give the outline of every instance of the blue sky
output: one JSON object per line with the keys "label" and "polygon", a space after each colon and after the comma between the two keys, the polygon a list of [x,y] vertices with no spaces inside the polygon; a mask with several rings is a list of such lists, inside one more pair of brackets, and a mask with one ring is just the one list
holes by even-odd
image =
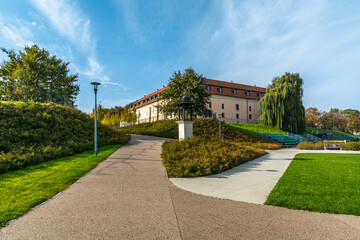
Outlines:
{"label": "blue sky", "polygon": [[[326,111],[333,107],[344,109],[349,108],[360,109],[359,99],[360,81],[360,1],[275,1],[222,1],[198,0],[162,1],[108,0],[1,0],[0,5],[0,46],[10,49],[18,50],[27,45],[37,44],[66,61],[71,62],[70,68],[73,73],[79,73],[80,93],[76,103],[83,112],[91,112],[94,99],[91,81],[100,81],[99,99],[104,107],[122,106],[166,85],[173,71],[191,66],[197,71],[209,78],[265,87],[269,84],[274,76],[279,76],[286,72],[299,72],[304,81],[304,107],[316,107]],[[0,60],[7,58],[1,52]]]}

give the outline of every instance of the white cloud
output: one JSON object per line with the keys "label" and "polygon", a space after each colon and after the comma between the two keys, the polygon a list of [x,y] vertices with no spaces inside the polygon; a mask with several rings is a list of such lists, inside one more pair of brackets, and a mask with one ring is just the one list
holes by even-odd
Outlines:
{"label": "white cloud", "polygon": [[[29,40],[32,36],[32,32],[30,28],[27,26],[26,22],[16,18],[12,18],[14,19],[7,19],[6,23],[3,19],[1,19],[0,26],[0,31],[3,38],[3,40],[5,40],[11,44],[9,45],[13,45],[17,47],[23,47],[27,45],[29,45],[29,46],[34,44],[33,42]],[[11,22],[11,24],[8,24],[7,22]]]}
{"label": "white cloud", "polygon": [[90,21],[89,17],[82,13],[80,9],[73,3],[69,3],[71,2],[66,0],[61,1],[57,0],[31,0],[34,5],[49,19],[52,24],[61,35],[65,36],[74,43],[86,51],[90,50],[95,55],[96,41],[91,37],[90,25]]}
{"label": "white cloud", "polygon": [[[360,89],[360,82],[353,76],[358,76],[358,69],[352,66],[360,60],[360,29],[356,27],[360,24],[360,17],[354,13],[350,14],[351,8],[334,2],[322,1],[224,1],[213,7],[217,9],[223,9],[221,17],[215,18],[212,12],[205,16],[203,24],[192,30],[189,42],[199,65],[207,67],[214,76],[207,76],[225,80],[232,80],[247,84],[254,84],[265,86],[270,83],[272,78],[282,74],[286,71],[293,72],[300,72],[305,78],[305,98],[307,104],[324,108],[340,104],[338,99],[353,99],[356,94],[356,89]],[[340,87],[345,91],[337,91],[345,80],[347,84]],[[318,91],[309,90],[316,87]]]}
{"label": "white cloud", "polygon": [[72,65],[79,73],[107,85],[122,86],[120,83],[110,81],[110,79],[108,75],[104,73],[104,68],[97,59],[96,54],[96,40],[91,33],[91,22],[89,17],[83,13],[75,3],[67,0],[59,1],[61,0],[31,0],[34,5],[49,19],[51,23],[58,32],[72,42],[76,47],[81,49],[88,56],[87,67],[81,68],[76,65]]}

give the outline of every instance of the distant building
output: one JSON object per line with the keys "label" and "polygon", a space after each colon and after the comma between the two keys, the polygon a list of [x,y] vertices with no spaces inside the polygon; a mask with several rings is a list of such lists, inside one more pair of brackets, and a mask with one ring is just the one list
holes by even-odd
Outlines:
{"label": "distant building", "polygon": [[[213,117],[217,119],[221,118],[223,120],[227,122],[242,123],[255,123],[260,116],[259,101],[265,93],[266,89],[261,87],[247,85],[230,82],[208,79],[204,80],[205,89],[210,95],[210,102],[208,108],[212,110]],[[151,94],[146,95],[135,102],[135,106],[139,123],[158,121],[159,120],[172,119],[176,117],[175,115],[165,115],[159,112],[157,107],[163,103],[161,97],[162,93],[168,86],[164,86]]]}

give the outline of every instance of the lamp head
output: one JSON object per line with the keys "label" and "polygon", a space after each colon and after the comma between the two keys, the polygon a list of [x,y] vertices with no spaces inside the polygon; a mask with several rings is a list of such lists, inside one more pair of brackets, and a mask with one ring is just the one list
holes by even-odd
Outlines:
{"label": "lamp head", "polygon": [[97,91],[98,86],[101,85],[99,82],[91,82],[91,83],[94,87],[94,91]]}

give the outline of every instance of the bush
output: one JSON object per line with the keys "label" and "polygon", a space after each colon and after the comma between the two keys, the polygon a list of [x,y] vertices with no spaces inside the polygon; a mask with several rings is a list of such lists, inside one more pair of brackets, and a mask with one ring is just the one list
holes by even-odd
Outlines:
{"label": "bush", "polygon": [[324,148],[324,142],[310,143],[312,142],[300,142],[297,146],[297,148],[307,150],[323,150]]}
{"label": "bush", "polygon": [[187,177],[204,176],[218,173],[234,167],[240,164],[252,160],[267,153],[263,150],[248,146],[238,144],[225,140],[212,139],[206,138],[194,137],[192,138],[188,138],[182,141],[172,140],[164,142],[162,146],[162,153],[163,163],[168,173],[169,177]]}
{"label": "bush", "polygon": [[[87,115],[78,110],[71,107],[51,104],[11,102],[0,102],[0,173],[21,168],[26,166],[40,163],[49,160],[78,153],[93,148],[94,130],[94,121]],[[113,144],[124,144],[128,142],[130,138],[128,135],[114,131],[98,123],[98,145],[101,146]]]}
{"label": "bush", "polygon": [[178,126],[175,120],[162,120],[155,122],[138,124],[134,126],[129,126],[123,127],[116,129],[117,131],[125,133],[130,134],[144,135],[161,137],[166,138],[171,138],[173,139],[178,138]]}
{"label": "bush", "polygon": [[343,150],[360,151],[360,142],[358,141],[354,142],[348,142],[344,143],[334,142],[320,142],[314,143],[306,142],[302,142],[297,145],[297,148],[307,150],[324,150],[324,144],[340,144],[340,145],[342,149]]}

